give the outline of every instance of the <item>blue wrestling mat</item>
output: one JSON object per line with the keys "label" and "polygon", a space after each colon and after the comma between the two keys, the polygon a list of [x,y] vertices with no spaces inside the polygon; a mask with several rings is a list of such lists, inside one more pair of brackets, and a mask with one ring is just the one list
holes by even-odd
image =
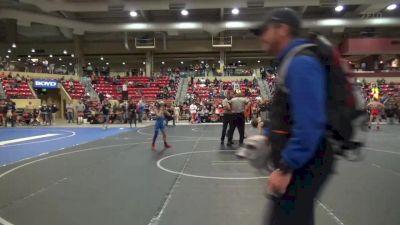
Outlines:
{"label": "blue wrestling mat", "polygon": [[125,132],[131,132],[136,131],[136,129],[124,128],[109,128],[107,131],[100,128],[0,128],[0,165],[6,165],[14,163],[18,161],[34,157],[77,145],[86,143],[107,137],[116,135]]}

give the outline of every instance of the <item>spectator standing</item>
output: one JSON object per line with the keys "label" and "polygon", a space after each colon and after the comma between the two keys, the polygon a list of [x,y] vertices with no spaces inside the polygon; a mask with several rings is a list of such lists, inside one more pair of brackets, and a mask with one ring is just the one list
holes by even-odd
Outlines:
{"label": "spectator standing", "polygon": [[259,105],[259,110],[260,116],[262,121],[264,121],[268,120],[269,115],[268,117],[269,104],[267,99],[262,99],[261,103]]}
{"label": "spectator standing", "polygon": [[56,114],[58,111],[59,110],[56,104],[52,103],[54,104],[51,104],[51,111],[53,123],[55,124]]}
{"label": "spectator standing", "polygon": [[76,107],[77,117],[77,124],[80,125],[83,123],[83,119],[85,110],[86,108],[82,101],[79,101],[79,102]]}
{"label": "spectator standing", "polygon": [[74,111],[73,106],[71,100],[70,102],[66,104],[66,111],[68,123],[74,122],[73,121],[73,109]]}
{"label": "spectator standing", "polygon": [[196,119],[197,110],[197,106],[196,105],[193,101],[189,108],[191,115],[191,123],[195,123]]}
{"label": "spectator standing", "polygon": [[128,107],[129,115],[129,120],[130,128],[132,128],[132,121],[134,124],[136,128],[137,126],[137,105],[135,104],[133,100],[131,100]]}
{"label": "spectator standing", "polygon": [[141,101],[140,99],[138,106],[137,105],[138,109],[137,108],[138,115],[138,122],[141,123],[142,123],[143,115],[143,114],[145,110],[145,104],[142,99]]}
{"label": "spectator standing", "polygon": [[4,100],[0,100],[0,125],[2,126],[4,125],[5,127],[6,119],[6,115],[7,111],[6,102]]}
{"label": "spectator standing", "polygon": [[15,117],[15,113],[16,109],[15,104],[13,101],[9,100],[8,101],[6,104],[5,111],[6,111],[5,114],[6,114],[5,127],[7,127],[7,123],[10,122],[12,127],[15,127],[16,118]]}
{"label": "spectator standing", "polygon": [[175,104],[174,111],[174,115],[176,122],[179,122],[180,113],[180,109],[179,105]]}
{"label": "spectator standing", "polygon": [[47,124],[51,126],[52,124],[53,117],[52,108],[52,104],[48,104],[46,110],[47,110],[46,119]]}
{"label": "spectator standing", "polygon": [[123,123],[127,123],[130,117],[129,109],[129,105],[128,101],[124,101],[120,106],[121,110],[122,108]]}
{"label": "spectator standing", "polygon": [[107,100],[105,100],[104,104],[103,102],[102,111],[104,119],[103,125],[103,129],[107,130],[108,128],[109,121],[110,119],[111,103]]}
{"label": "spectator standing", "polygon": [[42,104],[42,105],[40,109],[40,115],[42,120],[42,124],[46,126],[47,124],[48,126],[48,114],[47,116],[48,112],[47,106],[46,104]]}

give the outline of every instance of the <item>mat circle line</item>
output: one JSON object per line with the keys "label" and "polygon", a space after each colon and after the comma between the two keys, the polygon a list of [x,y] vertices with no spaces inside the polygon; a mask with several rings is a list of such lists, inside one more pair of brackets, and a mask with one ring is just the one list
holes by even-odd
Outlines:
{"label": "mat circle line", "polygon": [[[199,151],[189,152],[179,153],[164,157],[157,161],[157,167],[162,170],[166,172],[178,175],[180,175],[188,177],[205,179],[224,180],[252,180],[265,179],[269,178],[269,176],[249,177],[228,177],[208,176],[198,175],[181,172],[176,171],[168,169],[161,165],[163,161],[173,157],[184,155],[192,154],[205,153],[221,152],[221,150],[208,150],[206,151]],[[235,150],[224,150],[224,152],[233,152],[237,150]]]}

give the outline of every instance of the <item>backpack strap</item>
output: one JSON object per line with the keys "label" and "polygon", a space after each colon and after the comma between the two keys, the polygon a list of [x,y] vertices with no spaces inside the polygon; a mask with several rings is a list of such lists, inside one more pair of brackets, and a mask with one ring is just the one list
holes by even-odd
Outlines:
{"label": "backpack strap", "polygon": [[286,87],[285,82],[288,70],[288,68],[294,57],[300,53],[308,48],[314,47],[317,45],[313,44],[303,44],[294,48],[287,53],[282,62],[280,66],[278,71],[277,84],[279,88],[286,93],[289,93],[289,91]]}

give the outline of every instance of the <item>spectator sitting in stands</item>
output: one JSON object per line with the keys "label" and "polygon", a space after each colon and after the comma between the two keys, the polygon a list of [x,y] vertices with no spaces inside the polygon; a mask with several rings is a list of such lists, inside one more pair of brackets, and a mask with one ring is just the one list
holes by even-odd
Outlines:
{"label": "spectator sitting in stands", "polygon": [[21,83],[22,80],[19,74],[17,74],[15,80],[19,83]]}
{"label": "spectator sitting in stands", "polygon": [[69,86],[72,87],[74,86],[74,83],[72,77],[69,81]]}

